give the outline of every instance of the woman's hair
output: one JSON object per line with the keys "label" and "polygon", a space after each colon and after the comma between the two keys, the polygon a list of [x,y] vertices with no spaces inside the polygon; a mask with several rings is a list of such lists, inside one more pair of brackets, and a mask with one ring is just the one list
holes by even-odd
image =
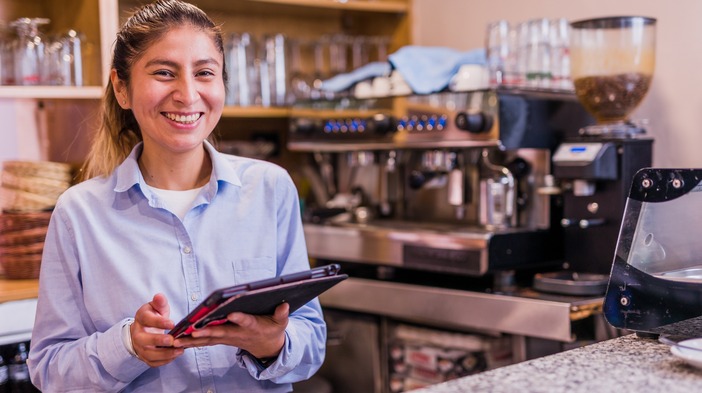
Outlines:
{"label": "woman's hair", "polygon": [[[189,25],[209,33],[220,53],[224,56],[224,50],[221,30],[202,10],[191,4],[178,0],[158,0],[150,4],[138,8],[119,30],[114,46],[112,66],[119,78],[129,87],[131,67],[153,43],[175,28]],[[86,161],[82,167],[81,181],[97,176],[108,176],[129,154],[135,145],[143,140],[140,128],[131,110],[125,110],[119,104],[114,92],[112,82],[108,80],[103,99],[101,121]],[[223,77],[226,85],[227,75],[223,66]]]}

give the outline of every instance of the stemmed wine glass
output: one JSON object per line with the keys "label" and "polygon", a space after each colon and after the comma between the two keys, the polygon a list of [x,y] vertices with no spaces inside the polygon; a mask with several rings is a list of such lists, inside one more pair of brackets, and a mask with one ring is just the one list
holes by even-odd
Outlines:
{"label": "stemmed wine glass", "polygon": [[42,71],[45,52],[45,40],[39,29],[39,25],[49,24],[49,19],[43,18],[20,18],[11,23],[11,27],[15,28],[18,36],[15,47],[14,58],[15,83],[19,85],[37,85],[45,83],[46,79],[46,75]]}

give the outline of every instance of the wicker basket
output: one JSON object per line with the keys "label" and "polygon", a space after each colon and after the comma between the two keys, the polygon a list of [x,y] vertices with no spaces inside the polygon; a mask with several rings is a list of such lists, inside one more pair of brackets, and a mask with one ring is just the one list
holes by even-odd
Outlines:
{"label": "wicker basket", "polygon": [[72,168],[70,164],[57,162],[43,161],[6,161],[2,163],[3,168],[3,172],[8,172],[21,177],[36,177],[64,181],[70,183],[72,179]]}
{"label": "wicker basket", "polygon": [[0,213],[0,264],[6,278],[13,279],[29,279],[38,277],[45,238],[51,215],[51,212],[30,212],[26,213]]}
{"label": "wicker basket", "polygon": [[38,241],[32,243],[9,245],[0,245],[0,255],[5,256],[24,256],[34,254],[42,254],[44,244],[43,241]]}
{"label": "wicker basket", "polygon": [[4,271],[5,278],[12,279],[35,279],[39,277],[42,254],[30,254],[19,256],[0,254],[0,262]]}
{"label": "wicker basket", "polygon": [[37,242],[41,242],[45,239],[47,231],[47,227],[37,227],[8,233],[0,234],[0,247],[6,246],[11,246],[35,243]]}
{"label": "wicker basket", "polygon": [[56,198],[52,198],[23,191],[11,189],[4,187],[0,187],[0,201],[5,212],[37,212],[54,209],[56,202]]}
{"label": "wicker basket", "polygon": [[72,175],[72,165],[65,163],[42,161],[4,161],[2,165],[2,174],[0,178],[0,205],[3,211],[26,212],[49,210],[55,206],[57,198],[71,185]]}
{"label": "wicker basket", "polygon": [[43,196],[56,200],[71,184],[68,182],[61,180],[30,176],[19,176],[10,172],[2,171],[1,180],[2,187]]}

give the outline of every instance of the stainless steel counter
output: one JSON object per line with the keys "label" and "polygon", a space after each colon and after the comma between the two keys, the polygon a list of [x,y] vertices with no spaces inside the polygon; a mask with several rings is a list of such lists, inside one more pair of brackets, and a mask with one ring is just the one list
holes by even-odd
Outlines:
{"label": "stainless steel counter", "polygon": [[374,314],[408,320],[430,325],[497,332],[568,342],[572,342],[575,338],[573,334],[573,322],[601,311],[602,297],[585,298],[547,295],[528,290],[522,290],[513,294],[494,294],[356,278],[350,278],[319,296],[323,306],[352,311]]}

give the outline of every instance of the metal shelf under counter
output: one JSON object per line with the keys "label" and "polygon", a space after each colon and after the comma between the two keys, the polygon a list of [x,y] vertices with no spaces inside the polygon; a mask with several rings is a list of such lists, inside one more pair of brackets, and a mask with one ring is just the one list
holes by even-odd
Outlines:
{"label": "metal shelf under counter", "polygon": [[319,296],[322,306],[350,311],[380,315],[440,326],[496,332],[567,342],[574,342],[573,322],[601,312],[602,297],[578,297],[541,294],[528,289],[511,294],[486,293],[359,278],[352,277]]}

